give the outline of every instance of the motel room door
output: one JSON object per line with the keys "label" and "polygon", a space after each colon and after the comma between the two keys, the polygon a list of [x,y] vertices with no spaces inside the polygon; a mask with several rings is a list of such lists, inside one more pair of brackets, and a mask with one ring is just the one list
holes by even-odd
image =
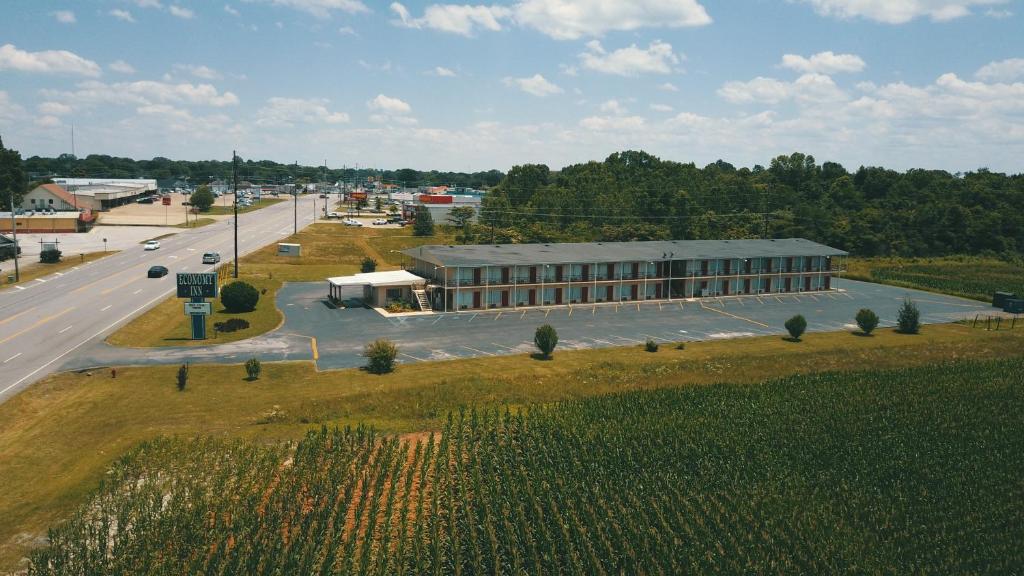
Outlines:
{"label": "motel room door", "polygon": [[473,308],[477,309],[481,307],[481,291],[473,291]]}
{"label": "motel room door", "polygon": [[639,299],[639,286],[635,284],[633,284],[630,289],[631,299],[635,301]]}
{"label": "motel room door", "polygon": [[787,292],[791,292],[792,290],[792,279],[791,277],[787,277],[786,279],[785,277],[785,286],[784,291]]}
{"label": "motel room door", "polygon": [[581,303],[587,303],[589,300],[589,286],[583,286],[581,289]]}
{"label": "motel room door", "polygon": [[826,275],[824,278],[824,289],[826,290],[830,290],[831,288],[831,276]]}
{"label": "motel room door", "polygon": [[563,288],[555,288],[554,293],[554,303],[557,305],[562,304]]}
{"label": "motel room door", "polygon": [[508,290],[505,290],[501,291],[501,306],[504,307],[508,307],[509,305],[509,292]]}
{"label": "motel room door", "polygon": [[612,285],[608,285],[605,287],[606,291],[606,296],[605,300],[609,302],[613,300],[614,287]]}
{"label": "motel room door", "polygon": [[809,275],[804,278],[804,291],[811,291],[811,283],[812,279]]}
{"label": "motel room door", "polygon": [[537,305],[536,304],[536,289],[529,289],[528,294],[528,305],[533,306]]}

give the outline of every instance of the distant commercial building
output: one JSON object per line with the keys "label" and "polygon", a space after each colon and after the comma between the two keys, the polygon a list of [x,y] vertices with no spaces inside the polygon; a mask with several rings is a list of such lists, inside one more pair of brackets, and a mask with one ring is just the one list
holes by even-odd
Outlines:
{"label": "distant commercial building", "polygon": [[[92,196],[72,194],[58,184],[42,184],[25,194],[22,201],[20,213],[15,215],[17,230],[24,233],[37,232],[73,232],[88,231],[95,219]],[[8,218],[0,223],[0,230],[12,231],[8,212]]]}
{"label": "distant commercial building", "polygon": [[419,194],[411,201],[403,203],[402,212],[403,217],[409,220],[415,219],[416,212],[419,207],[423,207],[428,210],[435,224],[448,224],[451,210],[458,207],[472,207],[475,213],[471,221],[476,222],[479,215],[482,200],[480,196],[443,194]]}
{"label": "distant commercial building", "polygon": [[428,280],[425,290],[430,306],[437,310],[452,311],[556,305],[684,299],[721,296],[828,291],[833,288],[833,278],[843,271],[837,260],[848,252],[803,239],[781,239],[773,240],[715,240],[499,245],[424,246],[402,251],[413,260],[407,269]]}
{"label": "distant commercial building", "polygon": [[53,180],[70,194],[77,198],[78,206],[96,211],[105,211],[115,207],[135,202],[140,197],[156,192],[158,188],[157,181],[153,179],[103,179],[81,178],[57,178]]}

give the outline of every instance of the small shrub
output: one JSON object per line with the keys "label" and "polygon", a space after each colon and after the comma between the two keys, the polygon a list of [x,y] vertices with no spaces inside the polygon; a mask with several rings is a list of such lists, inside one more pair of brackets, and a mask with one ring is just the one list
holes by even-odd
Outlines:
{"label": "small shrub", "polygon": [[918,308],[913,301],[907,298],[899,310],[897,320],[897,331],[904,334],[915,334],[919,333],[920,327],[920,313]]}
{"label": "small shrub", "polygon": [[245,362],[245,369],[249,380],[254,380],[258,379],[261,373],[261,364],[259,360],[255,358],[251,358]]}
{"label": "small shrub", "polygon": [[785,322],[785,327],[794,341],[799,341],[806,329],[807,325],[806,319],[801,315],[796,315]]}
{"label": "small shrub", "polygon": [[648,339],[645,343],[645,350],[652,353],[657,352],[659,348],[659,344],[653,339]]}
{"label": "small shrub", "polygon": [[397,355],[397,348],[391,341],[384,339],[379,339],[367,345],[364,354],[368,359],[367,371],[374,374],[385,374],[393,371],[394,367],[394,362]]}
{"label": "small shrub", "polygon": [[249,328],[250,324],[247,320],[239,318],[231,318],[223,322],[218,322],[214,323],[214,329],[218,332],[227,333]]}
{"label": "small shrub", "polygon": [[62,254],[60,250],[54,249],[48,249],[40,252],[40,262],[50,264],[59,262]]}
{"label": "small shrub", "polygon": [[680,350],[684,350],[685,348],[685,342],[678,342],[675,347],[675,349]]}
{"label": "small shrub", "polygon": [[377,266],[377,262],[373,258],[365,257],[361,263],[361,273],[368,273],[375,272]]}
{"label": "small shrub", "polygon": [[189,365],[187,363],[180,365],[180,366],[177,372],[176,381],[177,379],[177,388],[179,392],[184,391],[186,387],[189,373]]}
{"label": "small shrub", "polygon": [[864,308],[859,310],[855,316],[855,320],[862,333],[865,335],[870,335],[874,329],[879,325],[879,317],[872,310]]}
{"label": "small shrub", "polygon": [[535,334],[534,342],[544,358],[550,358],[551,354],[557,345],[558,337],[556,330],[551,326],[546,324],[537,328]]}
{"label": "small shrub", "polygon": [[248,312],[254,310],[259,300],[260,295],[256,288],[249,284],[243,281],[235,281],[223,287],[220,297],[222,304],[227,311],[235,313]]}

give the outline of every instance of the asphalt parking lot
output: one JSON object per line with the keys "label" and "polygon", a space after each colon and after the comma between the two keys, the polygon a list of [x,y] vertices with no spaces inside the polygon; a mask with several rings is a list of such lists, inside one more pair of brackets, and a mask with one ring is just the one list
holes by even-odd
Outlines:
{"label": "asphalt parking lot", "polygon": [[331,309],[326,303],[324,283],[287,284],[278,294],[278,304],[287,317],[281,332],[288,335],[316,338],[320,370],[364,365],[361,351],[366,343],[381,336],[397,343],[402,363],[534,352],[532,340],[536,327],[547,322],[559,332],[558,349],[583,349],[643,344],[649,338],[662,343],[787,334],[782,323],[795,314],[803,314],[808,322],[808,332],[856,330],[853,318],[859,308],[870,307],[881,317],[881,327],[894,327],[899,306],[908,295],[918,304],[923,323],[947,323],[991,309],[984,303],[889,286],[844,280],[839,282],[840,292],[738,297],[705,300],[613,305],[579,305],[568,308],[468,312],[385,318],[371,309]]}

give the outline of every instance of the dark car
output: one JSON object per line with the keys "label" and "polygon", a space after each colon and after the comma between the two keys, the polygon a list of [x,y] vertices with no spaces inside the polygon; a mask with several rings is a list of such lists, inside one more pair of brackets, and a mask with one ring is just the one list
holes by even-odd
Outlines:
{"label": "dark car", "polygon": [[147,275],[148,278],[160,278],[167,275],[169,271],[166,267],[157,265],[149,268]]}

